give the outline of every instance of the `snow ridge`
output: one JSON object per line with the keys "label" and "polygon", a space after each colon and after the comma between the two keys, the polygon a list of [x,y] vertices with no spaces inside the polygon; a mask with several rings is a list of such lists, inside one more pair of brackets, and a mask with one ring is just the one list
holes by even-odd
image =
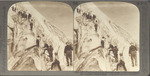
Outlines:
{"label": "snow ridge", "polygon": [[[128,71],[138,71],[139,67],[139,66],[133,68],[132,66],[131,68],[131,60],[128,53],[129,53],[129,47],[131,42],[132,42],[138,46],[138,43],[133,40],[131,35],[121,27],[118,25],[117,25],[108,17],[99,9],[97,7],[94,3],[90,2],[89,3],[85,3],[78,6],[75,11],[74,18],[75,18],[74,20],[75,26],[74,24],[75,29],[73,29],[78,31],[75,34],[76,41],[73,42],[77,44],[77,47],[75,51],[77,51],[76,56],[77,57],[74,62],[75,62],[75,64],[74,66],[76,71],[90,71],[94,70],[99,71],[116,71],[116,67],[117,63],[110,61],[113,60],[113,53],[112,55],[108,55],[109,48],[109,44],[112,44],[113,46],[117,46],[119,50],[118,52],[118,59],[120,59],[120,55],[119,54],[123,54],[123,58]],[[97,30],[97,32],[95,26],[95,22],[90,19],[86,19],[83,14],[85,13],[89,13],[93,16],[94,15],[96,15],[97,25],[98,23]],[[101,45],[101,41],[104,36],[105,45],[104,43],[105,48],[102,48]],[[96,62],[97,62],[97,65],[94,65],[92,64]],[[95,66],[98,66],[100,68],[95,68]],[[76,11],[79,10],[80,12]],[[89,59],[86,59],[87,58]],[[94,67],[91,67],[92,66]]]}

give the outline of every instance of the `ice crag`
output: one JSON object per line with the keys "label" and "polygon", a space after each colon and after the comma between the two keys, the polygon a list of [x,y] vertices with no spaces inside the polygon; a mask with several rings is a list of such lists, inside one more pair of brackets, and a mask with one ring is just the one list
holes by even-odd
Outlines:
{"label": "ice crag", "polygon": [[[50,69],[52,62],[50,62],[48,55],[48,53],[43,54],[44,41],[49,44],[52,44],[53,48],[54,48],[53,53],[53,61],[55,57],[54,53],[57,52],[58,52],[58,58],[60,62],[60,65],[63,71],[66,70],[73,70],[73,68],[71,67],[67,67],[66,64],[66,60],[64,56],[64,49],[66,41],[68,41],[67,37],[64,35],[65,34],[53,25],[44,17],[28,2],[23,2],[21,3],[17,3],[11,6],[8,13],[8,35],[8,51],[7,49],[8,55],[8,63],[7,61],[8,66],[8,70],[19,71],[50,71]],[[19,11],[25,11],[27,15],[28,14],[30,13],[33,20],[33,28],[31,31],[30,27],[30,23],[28,19],[23,18],[19,15],[18,14]],[[34,45],[36,45],[36,39],[38,35],[41,37],[40,42],[40,48]],[[15,11],[11,8],[14,7],[17,9]]]}

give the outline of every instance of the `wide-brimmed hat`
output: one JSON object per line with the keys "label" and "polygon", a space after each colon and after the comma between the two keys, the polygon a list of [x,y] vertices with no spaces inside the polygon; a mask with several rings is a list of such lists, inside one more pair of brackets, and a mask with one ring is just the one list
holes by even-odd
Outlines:
{"label": "wide-brimmed hat", "polygon": [[70,44],[69,40],[67,43],[66,41],[66,44]]}
{"label": "wide-brimmed hat", "polygon": [[130,45],[134,45],[133,41],[132,43],[131,41]]}

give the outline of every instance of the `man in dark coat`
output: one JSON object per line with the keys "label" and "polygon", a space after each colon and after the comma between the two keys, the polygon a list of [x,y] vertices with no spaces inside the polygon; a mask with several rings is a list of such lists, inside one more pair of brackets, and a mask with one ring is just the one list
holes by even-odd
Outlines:
{"label": "man in dark coat", "polygon": [[117,65],[117,69],[115,70],[120,71],[127,71],[126,67],[125,66],[125,62],[121,59],[119,63]]}
{"label": "man in dark coat", "polygon": [[99,25],[95,24],[94,26],[95,28],[96,33],[97,31],[97,26]]}
{"label": "man in dark coat", "polygon": [[29,20],[31,18],[31,14],[29,12],[28,17]]}
{"label": "man in dark coat", "polygon": [[88,12],[87,16],[85,17],[88,19],[92,19],[91,12]]}
{"label": "man in dark coat", "polygon": [[22,18],[25,18],[25,13],[26,15],[25,11],[22,11]]}
{"label": "man in dark coat", "polygon": [[96,15],[93,15],[93,20],[97,19],[96,18]]}
{"label": "man in dark coat", "polygon": [[109,52],[108,55],[110,55],[110,52],[113,51],[114,46],[111,44],[110,43],[108,50],[109,48]]}
{"label": "man in dark coat", "polygon": [[51,63],[53,60],[53,47],[50,45],[49,47],[48,44],[45,43],[44,49],[45,47],[43,55],[47,49],[49,56]]}
{"label": "man in dark coat", "polygon": [[21,11],[18,11],[18,15],[21,16]]}
{"label": "man in dark coat", "polygon": [[57,53],[55,53],[55,60],[52,64],[51,66],[51,70],[56,71],[61,71],[62,70],[60,66],[60,63],[57,57]]}
{"label": "man in dark coat", "polygon": [[97,32],[98,24],[98,18],[97,20],[95,15],[93,15],[93,21],[95,29],[96,33]]}
{"label": "man in dark coat", "polygon": [[65,57],[66,55],[67,66],[69,66],[69,58],[70,60],[70,65],[72,65],[72,52],[73,48],[72,48],[71,44],[68,43],[70,42],[67,42],[64,50]]}
{"label": "man in dark coat", "polygon": [[45,43],[43,49],[44,47],[44,54],[47,49],[48,51],[48,47],[49,47],[47,43]]}
{"label": "man in dark coat", "polygon": [[37,36],[36,43],[37,47],[39,47],[40,40],[40,36]]}
{"label": "man in dark coat", "polygon": [[82,15],[83,17],[87,17],[87,13],[85,11]]}
{"label": "man in dark coat", "polygon": [[104,48],[104,37],[102,37],[101,43],[101,47]]}
{"label": "man in dark coat", "polygon": [[[137,50],[136,45],[135,47],[133,43],[131,43],[131,46],[129,48],[129,55],[131,58],[133,68],[135,66],[137,66]],[[134,64],[134,62],[135,62],[135,63]]]}
{"label": "man in dark coat", "polygon": [[118,62],[118,49],[116,45],[113,49],[114,59],[115,57],[115,62]]}
{"label": "man in dark coat", "polygon": [[30,23],[30,28],[31,32],[33,28],[33,23],[31,21]]}

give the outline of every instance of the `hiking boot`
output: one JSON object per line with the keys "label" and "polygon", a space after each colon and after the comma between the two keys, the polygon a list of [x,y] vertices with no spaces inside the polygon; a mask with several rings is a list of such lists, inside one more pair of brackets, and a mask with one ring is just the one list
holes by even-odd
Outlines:
{"label": "hiking boot", "polygon": [[134,67],[134,65],[131,66]]}

